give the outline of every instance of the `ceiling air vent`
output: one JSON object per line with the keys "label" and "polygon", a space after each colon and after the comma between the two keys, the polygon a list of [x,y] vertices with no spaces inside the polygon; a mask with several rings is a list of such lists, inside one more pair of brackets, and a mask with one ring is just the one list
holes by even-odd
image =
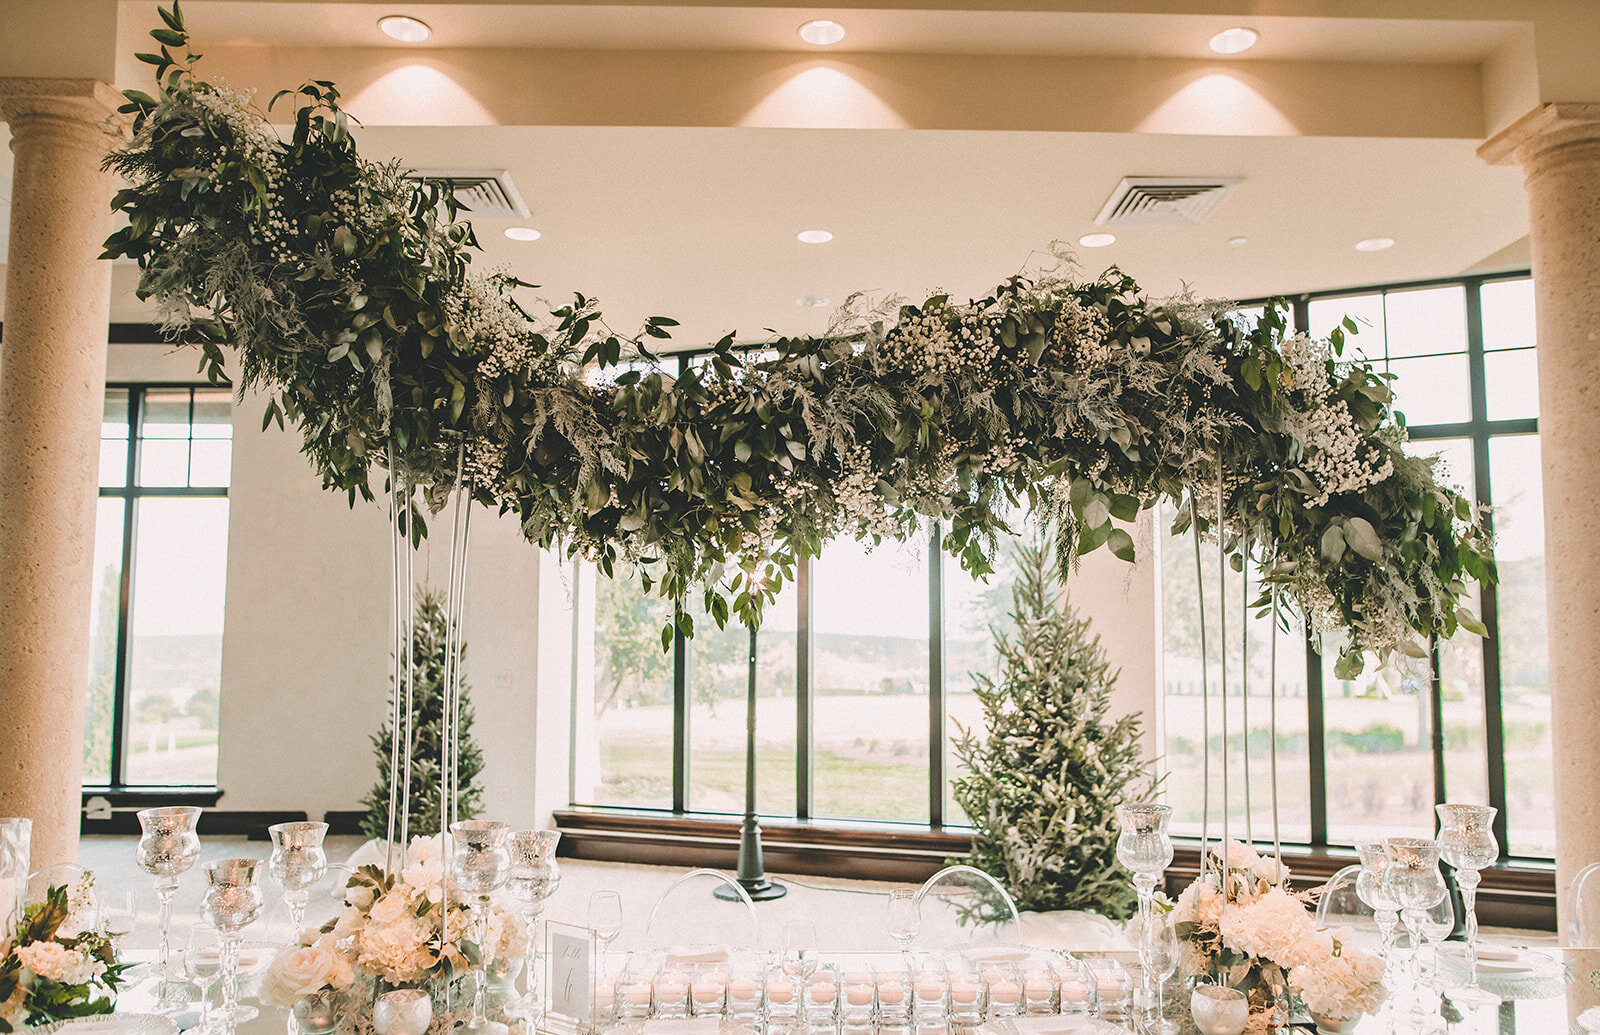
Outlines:
{"label": "ceiling air vent", "polygon": [[1243,179],[1238,177],[1124,177],[1095,220],[1095,224],[1132,226],[1145,225],[1198,225],[1210,217]]}
{"label": "ceiling air vent", "polygon": [[529,213],[507,170],[413,170],[406,177],[426,183],[436,183],[452,187],[459,202],[469,210],[469,216],[479,218],[528,218]]}

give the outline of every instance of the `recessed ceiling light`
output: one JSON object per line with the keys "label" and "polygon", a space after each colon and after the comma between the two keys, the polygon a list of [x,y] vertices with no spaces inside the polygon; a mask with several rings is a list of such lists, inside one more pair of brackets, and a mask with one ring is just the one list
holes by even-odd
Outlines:
{"label": "recessed ceiling light", "polygon": [[522,242],[536,241],[542,237],[541,232],[531,227],[521,226],[511,226],[504,230],[505,236],[512,240]]}
{"label": "recessed ceiling light", "polygon": [[821,244],[830,242],[833,238],[833,234],[825,230],[813,229],[802,231],[796,235],[800,242],[808,244]]}
{"label": "recessed ceiling light", "polygon": [[1209,44],[1210,49],[1218,54],[1231,55],[1246,51],[1253,47],[1259,39],[1259,33],[1254,29],[1243,27],[1232,27],[1219,32],[1210,39]]}
{"label": "recessed ceiling light", "polygon": [[1240,247],[1245,245],[1248,243],[1248,239],[1243,236],[1236,236],[1228,239],[1227,244],[1233,247]]}
{"label": "recessed ceiling light", "polygon": [[1354,246],[1357,251],[1368,252],[1373,252],[1385,250],[1394,246],[1397,241],[1389,237],[1379,236],[1365,239],[1358,242]]}
{"label": "recessed ceiling light", "polygon": [[844,26],[836,21],[821,19],[805,22],[797,31],[804,42],[818,46],[829,46],[842,41],[846,34]]}
{"label": "recessed ceiling light", "polygon": [[802,296],[796,299],[796,304],[802,307],[826,307],[829,303],[829,299],[820,297],[807,295],[809,296]]}
{"label": "recessed ceiling light", "polygon": [[379,18],[378,25],[385,34],[398,41],[409,43],[419,43],[427,40],[431,35],[431,28],[427,23],[412,17],[400,15],[392,15]]}
{"label": "recessed ceiling light", "polygon": [[1105,247],[1115,243],[1116,238],[1113,234],[1101,232],[1088,234],[1080,237],[1078,242],[1082,247],[1091,248]]}

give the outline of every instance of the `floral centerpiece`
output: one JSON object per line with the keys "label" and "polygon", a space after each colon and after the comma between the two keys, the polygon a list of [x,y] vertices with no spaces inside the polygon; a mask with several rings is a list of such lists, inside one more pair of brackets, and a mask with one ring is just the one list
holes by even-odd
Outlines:
{"label": "floral centerpiece", "polygon": [[1331,933],[1318,929],[1307,907],[1313,895],[1289,891],[1289,871],[1280,860],[1259,856],[1251,846],[1232,840],[1212,847],[1210,868],[1183,891],[1171,909],[1171,918],[1184,950],[1179,964],[1185,976],[1235,987],[1250,997],[1250,1031],[1266,1030],[1278,1008],[1280,996],[1291,991],[1300,995],[1309,1009],[1331,1019],[1373,1011],[1383,1000],[1383,962],[1351,945],[1348,928]]}
{"label": "floral centerpiece", "polygon": [[125,966],[118,962],[112,942],[87,922],[92,875],[86,873],[76,887],[50,886],[42,902],[28,906],[16,927],[3,944],[3,957],[0,961],[0,1032],[14,1032],[17,1028],[112,1012],[113,999]]}
{"label": "floral centerpiece", "polygon": [[1386,991],[1382,983],[1385,966],[1383,960],[1352,945],[1353,932],[1346,927],[1331,931],[1332,952],[1295,966],[1289,973],[1289,986],[1300,998],[1308,1011],[1318,1022],[1351,1020],[1361,1015],[1375,1012],[1385,999]]}
{"label": "floral centerpiece", "polygon": [[345,908],[333,922],[301,932],[296,944],[276,955],[262,981],[262,1000],[286,1006],[319,992],[347,992],[363,978],[393,987],[432,986],[484,965],[502,953],[520,950],[526,931],[512,912],[498,906],[492,908],[485,947],[472,942],[472,903],[448,885],[445,838],[413,837],[398,873],[389,873],[376,864],[359,867],[351,876],[345,894]]}

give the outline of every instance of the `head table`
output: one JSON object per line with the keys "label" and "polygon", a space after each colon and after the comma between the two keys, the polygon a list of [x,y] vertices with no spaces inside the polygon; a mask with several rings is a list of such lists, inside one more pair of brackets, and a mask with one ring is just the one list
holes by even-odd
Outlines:
{"label": "head table", "polygon": [[[1587,1031],[1577,1021],[1583,1011],[1600,1007],[1600,949],[1548,949],[1528,950],[1538,965],[1531,971],[1513,976],[1481,974],[1483,986],[1505,997],[1500,1004],[1471,1011],[1454,1011],[1432,993],[1424,1000],[1428,1013],[1441,1018],[1449,1035],[1562,1035]],[[978,1026],[951,1025],[935,1029],[917,1025],[893,1029],[922,1035],[1054,1035],[1072,1032],[1140,1033],[1145,1030],[1136,1019],[1120,1016],[1113,1022],[1086,1016],[1050,1015],[991,1020]],[[260,1002],[254,992],[268,952],[255,954],[261,962],[241,973],[244,1001],[258,1007],[260,1015],[216,1035],[298,1035],[299,1030],[289,1009]],[[730,1033],[755,1030],[755,1026],[724,1019],[714,1026],[688,1019],[632,1019],[615,1016],[599,1027],[616,1035],[695,1035],[710,1031]],[[892,965],[897,957],[891,953],[821,953],[817,956],[822,967],[844,974],[855,968]],[[117,1002],[117,1013],[150,1012],[155,1002],[153,977],[124,989]],[[801,1035],[823,1035],[830,1030],[848,1035],[879,1030],[875,1026],[852,1027],[841,1021],[829,1029],[799,1019],[767,1025],[771,1032],[781,1027]],[[1137,953],[1126,951],[1078,952],[1074,957],[1093,967],[1096,960],[1115,961],[1133,975],[1140,973]],[[1167,1016],[1182,1023],[1185,1034],[1194,1032],[1180,982],[1171,981],[1167,989]],[[1410,1031],[1405,1023],[1381,1016],[1363,1018],[1353,1031],[1357,1035]],[[597,968],[602,975],[622,976],[637,954],[609,953]],[[494,1002],[489,1017],[508,1022],[510,1035],[529,1035],[529,1025],[519,1018],[506,1016]],[[192,1012],[174,1017],[181,1030],[197,1026],[199,1014]],[[1402,1014],[1409,1006],[1409,996],[1402,990],[1391,1006]],[[537,1030],[571,1034],[569,1026],[538,1024]],[[1310,1024],[1295,1025],[1297,1035],[1314,1031]]]}

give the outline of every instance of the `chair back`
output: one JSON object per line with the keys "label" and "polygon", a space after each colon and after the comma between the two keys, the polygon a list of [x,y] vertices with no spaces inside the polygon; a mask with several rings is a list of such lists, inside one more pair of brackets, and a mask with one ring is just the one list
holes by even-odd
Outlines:
{"label": "chair back", "polygon": [[1569,887],[1567,894],[1567,921],[1566,942],[1569,947],[1580,948],[1600,948],[1600,863],[1592,863],[1579,870]]}
{"label": "chair back", "polygon": [[667,950],[670,957],[675,952],[690,956],[716,953],[720,950],[758,950],[762,948],[760,922],[753,904],[745,890],[732,876],[714,869],[700,868],[687,872],[661,894],[649,913],[644,929],[643,948]]}
{"label": "chair back", "polygon": [[994,877],[970,865],[958,864],[942,869],[927,880],[915,895],[920,915],[920,929],[913,946],[922,949],[939,949],[982,944],[1022,945],[1022,929],[1015,903],[1002,885]]}
{"label": "chair back", "polygon": [[83,867],[72,863],[62,863],[40,869],[28,876],[24,906],[43,902],[50,886],[62,886],[67,890],[70,913],[69,925],[79,930],[87,930],[99,925],[99,902],[91,883],[89,887],[79,887],[90,871]]}

